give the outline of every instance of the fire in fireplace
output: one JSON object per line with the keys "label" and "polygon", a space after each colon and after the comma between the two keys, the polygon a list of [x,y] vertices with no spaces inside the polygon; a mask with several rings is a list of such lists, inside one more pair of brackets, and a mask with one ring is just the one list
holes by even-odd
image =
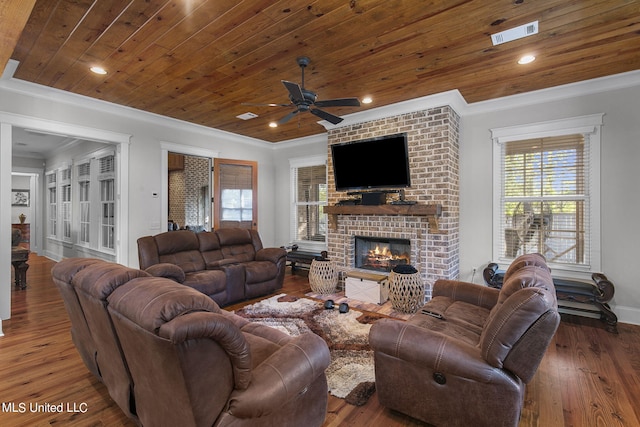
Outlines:
{"label": "fire in fireplace", "polygon": [[390,272],[395,266],[410,263],[410,240],[406,239],[387,238],[362,236],[355,236],[355,250],[354,254],[355,258],[354,267],[384,272]]}

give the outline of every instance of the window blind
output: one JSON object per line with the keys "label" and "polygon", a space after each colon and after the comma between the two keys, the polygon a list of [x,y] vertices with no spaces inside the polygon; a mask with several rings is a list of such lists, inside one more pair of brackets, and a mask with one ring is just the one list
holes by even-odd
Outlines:
{"label": "window blind", "polygon": [[552,263],[585,265],[589,262],[590,237],[589,210],[589,135],[571,134],[567,135],[505,142],[502,146],[501,163],[503,173],[501,201],[502,247],[501,251],[505,259],[512,259],[524,253],[540,252]]}
{"label": "window blind", "polygon": [[292,184],[295,190],[294,194],[292,230],[292,234],[294,242],[325,242],[327,230],[327,218],[324,208],[327,204],[327,191],[326,164],[292,168]]}

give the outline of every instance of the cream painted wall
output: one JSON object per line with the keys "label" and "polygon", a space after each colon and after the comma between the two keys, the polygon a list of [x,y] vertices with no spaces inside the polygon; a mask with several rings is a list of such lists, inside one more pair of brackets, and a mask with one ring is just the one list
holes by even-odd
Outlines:
{"label": "cream painted wall", "polygon": [[[13,80],[9,83],[0,80],[0,115],[9,121],[16,117],[21,119],[38,121],[54,128],[59,125],[66,128],[97,129],[103,131],[131,135],[129,142],[128,196],[129,215],[127,219],[127,242],[128,256],[122,263],[138,267],[136,239],[140,237],[165,231],[160,225],[161,211],[160,197],[153,197],[165,190],[160,187],[162,173],[167,173],[161,169],[161,141],[214,151],[224,158],[258,161],[258,227],[265,246],[272,246],[275,242],[274,220],[275,214],[275,171],[273,161],[273,146],[269,143],[128,109]],[[9,126],[3,124],[2,143],[3,160],[0,169],[0,201],[10,208],[11,170],[7,154],[11,151]],[[10,268],[4,268],[0,280],[0,319],[7,319],[10,315]],[[0,216],[0,225],[7,229],[4,241],[9,242],[10,209],[5,209],[6,215]],[[0,262],[8,267],[10,259],[8,246],[0,251]]]}
{"label": "cream painted wall", "polygon": [[[604,113],[602,133],[601,168],[602,270],[616,286],[616,294],[611,305],[621,322],[640,324],[640,287],[634,266],[640,256],[640,229],[635,223],[640,204],[637,187],[640,183],[640,115],[640,73],[635,73],[620,83],[610,80],[598,81],[593,84],[565,87],[479,104],[455,106],[456,111],[461,114],[460,159],[460,279],[482,284],[482,270],[492,259],[492,152],[491,129],[585,115]],[[276,197],[278,209],[275,218],[276,240],[280,245],[289,241],[290,204],[288,162],[292,158],[322,154],[327,155],[327,141],[325,137],[307,141],[305,145],[283,144],[276,149],[276,188],[288,191],[278,191]],[[624,88],[614,89],[621,84]]]}
{"label": "cream painted wall", "polygon": [[481,272],[487,262],[491,261],[492,247],[492,145],[490,129],[600,113],[604,113],[601,146],[601,196],[602,270],[617,288],[611,305],[621,321],[640,325],[640,284],[635,267],[639,257],[640,228],[636,223],[640,205],[640,196],[638,196],[640,153],[640,83],[636,86],[584,95],[576,95],[553,101],[514,107],[497,111],[467,114],[462,118],[460,153],[460,225],[460,239],[461,279],[469,280],[476,267],[475,282],[482,283]]}

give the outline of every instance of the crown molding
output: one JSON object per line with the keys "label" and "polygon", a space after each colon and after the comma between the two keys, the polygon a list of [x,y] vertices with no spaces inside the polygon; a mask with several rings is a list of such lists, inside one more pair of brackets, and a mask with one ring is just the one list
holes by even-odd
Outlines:
{"label": "crown molding", "polygon": [[[356,124],[447,105],[451,107],[462,117],[470,115],[489,113],[520,107],[626,88],[640,85],[640,70],[628,72],[575,83],[518,94],[470,104],[464,98],[457,89],[371,109],[343,116],[344,120],[337,126],[323,120],[318,123],[328,130]],[[97,110],[128,118],[133,117],[153,124],[166,126],[168,122],[182,130],[200,133],[234,142],[276,149],[281,149],[292,145],[311,144],[326,141],[328,135],[324,133],[274,143],[192,123],[72,93],[12,78],[19,62],[10,59],[0,80],[0,88],[34,97]]]}
{"label": "crown molding", "polygon": [[13,75],[19,63],[10,59],[0,80],[0,88],[13,92],[36,98],[89,109],[122,117],[139,120],[158,126],[165,126],[169,125],[183,131],[196,132],[201,134],[218,138],[228,141],[258,146],[262,148],[271,146],[272,143],[259,139],[244,136],[230,132],[191,123],[177,119],[89,97],[17,79]]}

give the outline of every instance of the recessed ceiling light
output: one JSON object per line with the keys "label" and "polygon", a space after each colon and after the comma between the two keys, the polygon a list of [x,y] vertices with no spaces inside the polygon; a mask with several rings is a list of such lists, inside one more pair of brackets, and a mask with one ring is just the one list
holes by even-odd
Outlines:
{"label": "recessed ceiling light", "polygon": [[93,66],[89,69],[93,72],[97,74],[103,75],[107,74],[107,72],[104,68],[96,66]]}
{"label": "recessed ceiling light", "polygon": [[362,99],[362,103],[365,104],[373,103],[372,102],[372,98],[368,96]]}
{"label": "recessed ceiling light", "polygon": [[533,55],[529,54],[523,56],[518,60],[518,64],[525,65],[523,64],[528,64],[534,61],[537,58]]}
{"label": "recessed ceiling light", "polygon": [[269,127],[274,128],[278,127],[278,126],[277,122],[270,122],[269,125]]}

